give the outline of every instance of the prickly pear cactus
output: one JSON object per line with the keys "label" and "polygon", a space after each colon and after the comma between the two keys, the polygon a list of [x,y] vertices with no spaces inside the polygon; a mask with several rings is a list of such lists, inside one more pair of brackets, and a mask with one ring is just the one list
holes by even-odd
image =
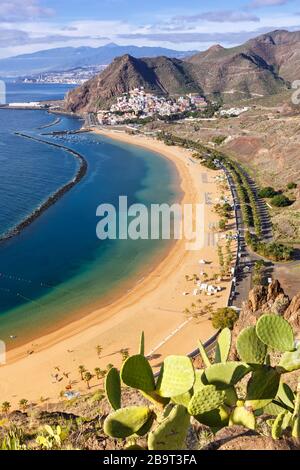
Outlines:
{"label": "prickly pear cactus", "polygon": [[297,350],[292,352],[285,352],[281,358],[279,365],[281,367],[285,370],[285,371],[290,372],[300,369],[300,346],[298,346]]}
{"label": "prickly pear cactus", "polygon": [[237,338],[236,345],[238,354],[241,360],[249,364],[263,364],[267,353],[267,347],[258,337],[256,333],[256,329],[253,325],[241,331]]}
{"label": "prickly pear cactus", "polygon": [[229,423],[230,426],[235,425],[240,425],[248,428],[254,430],[256,427],[256,421],[255,416],[252,411],[249,410],[245,408],[243,402],[237,404],[240,405],[236,407],[233,411],[230,416]]}
{"label": "prickly pear cactus", "polygon": [[195,416],[195,419],[200,423],[210,427],[212,431],[212,432],[216,432],[222,428],[227,426],[229,422],[230,412],[230,408],[229,408],[225,406],[222,406],[217,409],[213,410],[197,416]]}
{"label": "prickly pear cactus", "polygon": [[199,343],[199,351],[203,362],[206,367],[209,367],[211,364],[211,362],[208,356],[204,346],[200,340],[199,339],[198,345]]}
{"label": "prickly pear cactus", "polygon": [[140,343],[139,354],[144,356],[145,354],[145,336],[143,331],[141,334]]}
{"label": "prickly pear cactus", "polygon": [[148,440],[148,450],[164,450],[168,451],[173,450],[182,450],[185,445],[185,441],[190,423],[190,417],[185,407],[181,405],[178,405],[173,408],[165,419],[158,425],[156,429],[149,433]]}
{"label": "prickly pear cactus", "polygon": [[192,395],[191,392],[187,392],[183,394],[175,397],[172,397],[172,402],[176,404],[185,406],[187,408],[191,399]]}
{"label": "prickly pear cactus", "polygon": [[152,369],[147,359],[142,355],[135,355],[128,358],[124,363],[121,370],[121,376],[123,383],[131,387],[147,392],[155,391],[155,382]]}
{"label": "prickly pear cactus", "polygon": [[238,399],[237,393],[234,386],[231,386],[225,389],[225,399],[224,403],[229,406],[232,407],[236,406]]}
{"label": "prickly pear cactus", "polygon": [[281,403],[288,408],[293,409],[294,409],[295,403],[295,395],[291,388],[290,388],[288,384],[281,382],[279,386],[279,387],[276,398],[276,402],[280,402]]}
{"label": "prickly pear cactus", "polygon": [[188,411],[190,415],[195,416],[203,414],[207,412],[212,411],[218,408],[224,404],[225,398],[225,392],[221,390],[217,390],[214,385],[209,385],[204,387],[200,390],[194,394],[189,403],[188,407]]}
{"label": "prickly pear cactus", "polygon": [[268,346],[273,349],[280,352],[294,351],[294,336],[292,328],[290,324],[286,320],[279,316],[269,314],[265,314],[258,319],[256,326],[256,333],[260,340]]}
{"label": "prickly pear cactus", "polygon": [[207,385],[207,381],[205,375],[205,370],[203,369],[197,369],[199,370],[195,370],[195,380],[193,388],[193,392],[195,393],[200,390],[206,385]]}
{"label": "prickly pear cactus", "polygon": [[284,412],[279,413],[274,422],[272,426],[272,430],[271,435],[272,433],[272,438],[276,440],[280,438],[285,428],[287,427],[285,421],[287,417],[289,421],[291,416],[291,415],[288,411],[284,411]]}
{"label": "prickly pear cactus", "polygon": [[281,412],[276,418],[273,422],[271,430],[272,439],[277,440],[281,437],[283,432],[282,425],[284,418],[286,412]]}
{"label": "prickly pear cactus", "polygon": [[229,385],[234,385],[240,381],[251,369],[246,363],[238,362],[229,362],[223,363],[214,364],[209,367],[205,370],[205,376],[209,384],[213,384],[221,387],[225,387]]}
{"label": "prickly pear cactus", "polygon": [[109,436],[115,438],[125,438],[130,436],[138,432],[147,422],[151,417],[151,411],[148,407],[130,406],[125,408],[118,410],[112,413],[105,419],[104,424],[104,432]]}
{"label": "prickly pear cactus", "polygon": [[191,359],[184,356],[175,356],[173,355],[166,358],[161,369],[156,388],[158,394],[163,397],[175,397],[183,394],[192,389],[195,381],[195,371]]}
{"label": "prickly pear cactus", "polygon": [[280,375],[276,369],[266,366],[262,366],[262,367],[254,371],[247,385],[246,407],[250,407],[254,410],[262,409],[274,400],[278,392],[280,380]]}
{"label": "prickly pear cactus", "polygon": [[218,337],[218,338],[215,357],[215,363],[225,362],[227,361],[231,346],[231,332],[229,328],[224,328],[221,332]]}
{"label": "prickly pear cactus", "polygon": [[294,411],[292,417],[292,437],[299,439],[300,437],[300,380],[298,383],[297,392],[295,400],[295,404]]}
{"label": "prickly pear cactus", "polygon": [[115,368],[111,368],[107,374],[106,376],[105,383],[105,390],[106,396],[111,406],[114,410],[118,410],[121,406],[121,386],[119,373],[117,369]]}

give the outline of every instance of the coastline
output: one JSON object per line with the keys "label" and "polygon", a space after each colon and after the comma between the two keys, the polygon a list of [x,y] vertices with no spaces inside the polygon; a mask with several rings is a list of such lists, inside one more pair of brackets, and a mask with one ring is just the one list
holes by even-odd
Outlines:
{"label": "coastline", "polygon": [[8,230],[7,232],[0,236],[0,243],[10,239],[20,234],[24,229],[30,225],[50,207],[56,203],[60,199],[83,179],[87,172],[88,166],[86,159],[81,154],[74,150],[62,145],[42,140],[43,139],[36,138],[20,132],[14,132],[17,136],[28,139],[47,145],[59,148],[74,156],[81,163],[73,179],[61,187],[54,193],[49,196],[43,203],[30,214],[15,226]]}
{"label": "coastline", "polygon": [[[174,245],[166,257],[140,282],[128,293],[106,307],[98,309],[67,325],[54,333],[42,337],[31,343],[9,351],[7,357],[7,365],[0,367],[0,385],[1,396],[15,403],[22,397],[35,401],[42,395],[57,402],[59,392],[67,385],[66,380],[59,384],[51,382],[51,373],[58,364],[62,370],[70,371],[70,378],[74,381],[73,388],[79,390],[85,389],[84,385],[78,382],[78,364],[85,364],[91,372],[95,366],[105,367],[108,361],[120,366],[120,350],[127,347],[132,354],[136,351],[140,332],[145,330],[146,340],[146,353],[155,352],[152,363],[154,367],[159,365],[163,356],[170,353],[185,354],[195,348],[197,339],[206,340],[215,332],[207,315],[200,322],[184,317],[183,310],[194,300],[189,294],[188,299],[181,294],[186,290],[191,288],[191,283],[186,282],[185,274],[191,275],[199,268],[198,259],[208,259],[211,264],[207,269],[211,270],[217,262],[216,248],[208,245],[200,252],[189,252],[185,250],[185,240],[179,240]],[[192,203],[205,201],[205,190],[210,190],[213,194],[217,194],[217,186],[214,180],[215,173],[189,161],[190,151],[175,147],[170,148],[159,142],[148,138],[125,135],[108,131],[97,131],[108,137],[147,148],[171,160],[176,166],[180,176],[184,202]],[[228,283],[224,282],[222,286],[224,289],[216,302],[219,307],[227,304],[229,293]],[[206,206],[206,225],[217,219],[210,207]],[[98,359],[95,350],[99,343],[103,348],[103,357]],[[205,185],[201,184],[201,176],[204,171],[208,176],[209,182]]]}

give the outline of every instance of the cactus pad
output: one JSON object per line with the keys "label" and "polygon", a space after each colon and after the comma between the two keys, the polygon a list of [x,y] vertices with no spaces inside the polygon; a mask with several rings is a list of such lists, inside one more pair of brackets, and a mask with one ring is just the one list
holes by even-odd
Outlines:
{"label": "cactus pad", "polygon": [[281,382],[279,386],[278,392],[277,394],[276,401],[278,401],[288,408],[293,409],[294,409],[295,403],[295,395],[291,388],[285,383]]}
{"label": "cactus pad", "polygon": [[248,383],[247,388],[246,407],[250,407],[254,410],[262,409],[263,408],[273,401],[277,394],[279,386],[280,379],[280,375],[275,368],[272,368],[267,366],[263,366],[259,369],[254,371],[251,378]]}
{"label": "cactus pad", "polygon": [[224,404],[225,396],[225,392],[217,390],[214,385],[209,385],[204,387],[200,390],[194,394],[190,401],[188,408],[188,412],[193,416],[200,415],[218,408]]}
{"label": "cactus pad", "polygon": [[280,316],[268,314],[265,314],[258,319],[256,326],[256,333],[260,340],[268,346],[277,351],[281,352],[292,351],[294,348],[294,336],[292,328],[288,322]]}
{"label": "cactus pad", "polygon": [[195,371],[191,359],[184,356],[168,356],[164,361],[161,369],[156,388],[159,395],[163,397],[171,397],[181,395],[192,389],[195,381]]}
{"label": "cactus pad", "polygon": [[122,408],[109,415],[104,422],[103,428],[105,433],[106,434],[111,437],[119,438],[123,438],[131,436],[140,430],[142,426],[144,426],[151,417],[151,413],[150,409],[143,406],[129,406],[126,408]]}
{"label": "cactus pad", "polygon": [[209,367],[211,364],[210,360],[208,356],[204,346],[200,340],[199,339],[198,345],[199,343],[199,351],[203,362],[206,367]]}
{"label": "cactus pad", "polygon": [[205,376],[209,384],[213,384],[221,387],[225,387],[230,385],[234,385],[240,381],[251,369],[246,363],[238,362],[229,362],[223,363],[214,364],[209,367],[205,370]]}
{"label": "cactus pad", "polygon": [[114,410],[118,410],[121,406],[121,386],[119,373],[117,369],[115,368],[111,368],[108,372],[106,376],[105,383],[105,388],[106,396],[111,406]]}
{"label": "cactus pad", "polygon": [[201,415],[196,416],[195,419],[200,423],[210,427],[213,432],[216,432],[224,427],[228,425],[229,419],[229,410],[230,409],[225,406],[221,406],[220,408],[207,412]]}
{"label": "cactus pad", "polygon": [[286,412],[281,412],[276,418],[272,426],[272,438],[276,440],[277,439],[278,439],[282,436],[283,430],[283,423],[287,412],[285,411]]}
{"label": "cactus pad", "polygon": [[147,392],[154,391],[155,389],[155,383],[153,373],[150,365],[147,359],[142,355],[136,355],[128,358],[123,365],[121,371],[121,376],[123,383],[131,387]]}
{"label": "cactus pad", "polygon": [[229,423],[230,426],[237,425],[243,426],[249,429],[255,430],[256,426],[256,421],[255,416],[252,412],[248,410],[243,406],[237,406],[233,411],[230,416]]}
{"label": "cactus pad", "polygon": [[249,364],[263,364],[267,353],[267,347],[258,337],[256,333],[256,328],[253,326],[251,326],[241,331],[241,332],[238,336],[236,344],[238,354],[241,360]]}
{"label": "cactus pad", "polygon": [[191,392],[187,392],[178,396],[172,397],[172,402],[178,405],[182,405],[186,407],[187,408],[191,399]]}
{"label": "cactus pad", "polygon": [[205,376],[205,372],[204,369],[197,369],[199,370],[195,370],[195,380],[193,388],[193,392],[195,393],[201,389],[206,385],[208,384]]}
{"label": "cactus pad", "polygon": [[145,354],[145,336],[143,331],[141,334],[140,341],[140,345],[139,354],[144,356]]}
{"label": "cactus pad", "polygon": [[104,424],[104,432],[109,436],[115,438],[125,438],[130,436],[134,434],[140,430],[147,422],[151,417],[151,412],[149,408],[145,407],[134,406],[130,406],[116,411],[112,413],[105,419]]}
{"label": "cactus pad", "polygon": [[229,328],[224,328],[221,332],[218,337],[218,338],[215,357],[215,363],[225,362],[227,361],[231,346],[231,332]]}
{"label": "cactus pad", "polygon": [[279,366],[283,368],[285,371],[290,372],[300,369],[300,347],[298,346],[297,350],[292,352],[285,352],[282,357],[280,361]]}
{"label": "cactus pad", "polygon": [[177,405],[172,409],[167,417],[158,425],[156,429],[151,432],[148,437],[148,450],[163,450],[167,451],[174,450],[182,450],[184,447],[185,441],[190,423],[190,418],[185,407],[181,405]]}

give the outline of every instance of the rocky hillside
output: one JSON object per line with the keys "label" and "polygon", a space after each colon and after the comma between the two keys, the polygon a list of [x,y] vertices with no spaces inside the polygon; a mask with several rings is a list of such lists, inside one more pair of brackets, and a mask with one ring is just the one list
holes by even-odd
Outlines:
{"label": "rocky hillside", "polygon": [[137,59],[127,54],[114,60],[106,70],[79,88],[69,93],[66,102],[66,109],[74,112],[94,111],[107,105],[116,96],[137,86],[144,86],[146,90],[161,94],[179,94],[189,92],[199,92],[210,98],[221,95],[224,99],[249,98],[276,94],[290,87],[290,83],[300,76],[300,32],[275,31],[250,40],[238,47],[226,49],[219,45],[214,46],[185,60],[173,59],[165,57]]}
{"label": "rocky hillside", "polygon": [[[278,30],[250,40],[238,47],[227,49],[220,46],[214,46],[205,52],[197,54],[186,60],[196,66],[199,79],[207,93],[213,93],[217,90],[223,93],[240,93],[256,95],[265,95],[275,93],[281,89],[284,82],[288,84],[299,77],[300,69],[300,32],[291,32]],[[210,70],[207,76],[206,70]]]}
{"label": "rocky hillside", "polygon": [[191,65],[180,60],[164,57],[137,59],[127,54],[114,60],[111,65],[98,75],[80,87],[70,92],[67,97],[66,102],[67,109],[73,112],[94,111],[112,102],[113,98],[131,90],[136,87],[143,87],[148,91],[160,95],[195,92],[202,93],[200,85],[195,81]]}

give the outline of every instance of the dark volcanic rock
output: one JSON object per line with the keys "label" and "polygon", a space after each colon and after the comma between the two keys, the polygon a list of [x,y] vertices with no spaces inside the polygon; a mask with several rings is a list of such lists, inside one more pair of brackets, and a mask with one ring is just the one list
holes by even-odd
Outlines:
{"label": "dark volcanic rock", "polygon": [[300,329],[300,293],[294,297],[284,315],[285,319],[289,321],[293,327],[295,332],[299,334],[298,335],[299,337]]}

